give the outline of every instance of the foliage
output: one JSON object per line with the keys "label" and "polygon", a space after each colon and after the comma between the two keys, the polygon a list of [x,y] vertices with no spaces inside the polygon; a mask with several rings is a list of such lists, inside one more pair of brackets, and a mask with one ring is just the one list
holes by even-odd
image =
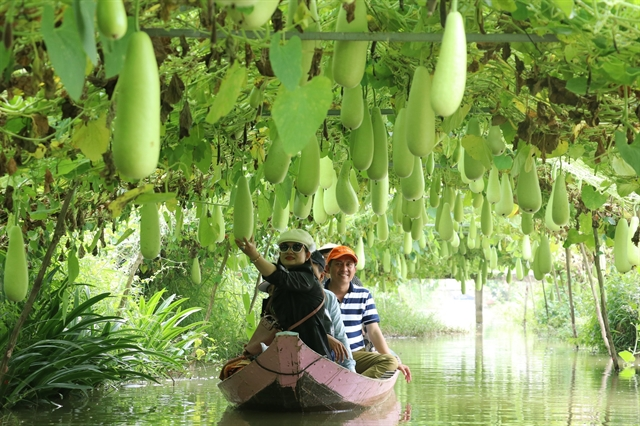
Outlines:
{"label": "foliage", "polygon": [[[90,297],[84,290],[82,285],[71,285],[64,282],[56,288],[49,286],[46,300],[35,312],[25,325],[10,361],[5,381],[0,387],[0,402],[2,407],[9,407],[23,401],[49,400],[73,393],[84,393],[93,388],[111,382],[124,382],[135,379],[152,380],[167,373],[166,367],[179,368],[180,364],[176,359],[159,352],[148,350],[138,344],[144,339],[144,331],[125,327],[122,317],[102,315],[95,310],[99,303],[109,297],[109,292]],[[5,347],[9,335],[2,335],[0,346]]]}

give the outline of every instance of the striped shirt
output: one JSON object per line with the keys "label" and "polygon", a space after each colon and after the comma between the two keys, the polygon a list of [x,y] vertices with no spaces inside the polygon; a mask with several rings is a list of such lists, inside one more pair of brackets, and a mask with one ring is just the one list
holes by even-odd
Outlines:
{"label": "striped shirt", "polygon": [[[363,335],[363,325],[367,325],[373,323],[379,323],[380,319],[371,293],[365,288],[351,282],[348,291],[345,295],[340,305],[342,318],[345,328],[347,338],[352,351],[356,351],[364,348],[365,346]],[[329,288],[330,281],[325,282],[325,288]]]}

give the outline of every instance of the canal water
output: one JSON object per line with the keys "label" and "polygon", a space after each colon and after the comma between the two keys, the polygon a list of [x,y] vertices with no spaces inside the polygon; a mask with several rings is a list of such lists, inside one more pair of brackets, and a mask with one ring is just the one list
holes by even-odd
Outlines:
{"label": "canal water", "polygon": [[640,425],[639,375],[623,378],[613,373],[606,357],[575,350],[567,344],[516,331],[493,328],[478,336],[473,333],[424,339],[390,339],[391,345],[411,368],[414,379],[410,385],[399,379],[392,396],[377,407],[364,411],[301,414],[241,412],[228,405],[218,390],[217,370],[207,368],[197,372],[197,378],[145,385],[134,385],[93,395],[84,402],[64,402],[61,407],[43,406],[37,409],[19,410],[0,414],[0,424],[5,425],[217,425],[522,425]]}

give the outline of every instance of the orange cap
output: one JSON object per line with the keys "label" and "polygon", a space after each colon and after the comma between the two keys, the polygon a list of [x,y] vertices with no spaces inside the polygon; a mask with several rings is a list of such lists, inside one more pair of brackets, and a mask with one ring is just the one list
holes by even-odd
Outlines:
{"label": "orange cap", "polygon": [[329,264],[331,260],[337,259],[346,256],[352,258],[355,263],[358,264],[358,259],[354,251],[350,248],[346,246],[341,245],[333,248],[326,259],[327,265]]}

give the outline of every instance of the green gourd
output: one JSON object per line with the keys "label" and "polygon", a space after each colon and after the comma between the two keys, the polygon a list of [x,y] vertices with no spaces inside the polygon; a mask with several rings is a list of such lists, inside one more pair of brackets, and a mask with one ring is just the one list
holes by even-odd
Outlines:
{"label": "green gourd", "polygon": [[405,231],[403,237],[404,237],[403,244],[403,253],[406,255],[410,255],[413,250],[413,240],[412,240],[410,231]]}
{"label": "green gourd", "polygon": [[244,174],[241,174],[236,184],[235,200],[234,205],[233,220],[234,238],[241,241],[246,238],[248,240],[252,237],[254,225],[254,211],[249,184]]}
{"label": "green gourd", "polygon": [[471,192],[478,194],[482,193],[484,189],[484,179],[480,178],[475,180],[474,180],[469,183],[469,188]]}
{"label": "green gourd", "polygon": [[157,64],[153,47],[150,37],[144,32],[140,31],[134,33],[129,40],[124,62],[116,87],[116,113],[113,124],[112,154],[115,167],[121,174],[130,179],[137,180],[147,177],[156,170],[160,151],[160,85]]}
{"label": "green gourd", "polygon": [[396,175],[400,178],[405,178],[411,175],[414,166],[413,155],[409,149],[407,144],[406,131],[406,108],[402,108],[399,112],[396,118],[392,139],[392,153],[393,169]]}
{"label": "green gourd", "polygon": [[424,191],[424,177],[421,159],[420,157],[414,157],[414,164],[412,174],[408,177],[400,180],[401,182],[401,188],[403,197],[409,200],[413,200],[422,198]]}
{"label": "green gourd", "polygon": [[437,179],[432,179],[430,186],[429,197],[429,203],[431,207],[436,208],[437,208],[440,202],[440,196],[439,196],[441,185],[439,180]]}
{"label": "green gourd", "polygon": [[335,194],[336,196],[337,203],[343,213],[348,215],[355,214],[359,208],[359,203],[357,195],[353,188],[350,181],[351,161],[347,160],[343,163],[337,182]]}
{"label": "green gourd", "polygon": [[190,272],[190,276],[193,283],[197,285],[201,283],[201,270],[198,257],[197,256],[193,258],[193,259]]}
{"label": "green gourd", "polygon": [[374,144],[371,116],[369,112],[365,110],[363,121],[360,127],[352,131],[351,159],[353,163],[353,167],[358,170],[366,170],[370,167],[373,160]]}
{"label": "green gourd", "polygon": [[340,112],[341,123],[347,128],[352,130],[358,128],[362,123],[364,116],[364,104],[362,87],[359,83],[354,88],[345,88],[343,92],[342,104]]}
{"label": "green gourd", "polygon": [[503,154],[506,148],[506,146],[503,137],[502,132],[499,126],[491,126],[489,129],[486,140],[487,145],[491,151],[494,156],[499,156]]}
{"label": "green gourd", "polygon": [[431,104],[435,113],[444,117],[450,116],[459,108],[465,91],[467,64],[467,48],[463,17],[458,11],[452,9],[447,16],[446,23],[432,84],[432,88],[430,96]]}
{"label": "green gourd", "polygon": [[389,236],[389,230],[388,226],[387,217],[385,216],[381,216],[381,217],[376,224],[376,228],[377,238],[380,242],[383,242],[387,240]]}
{"label": "green gourd", "polygon": [[475,160],[466,150],[463,150],[464,160],[464,173],[467,179],[474,181],[480,179],[483,175],[485,171],[485,168],[480,161]]}
{"label": "green gourd", "polygon": [[184,218],[182,208],[178,205],[175,212],[175,218],[174,237],[178,240],[182,239],[181,238],[182,231]]}
{"label": "green gourd", "polygon": [[511,284],[512,282],[512,273],[511,266],[508,266],[505,276],[506,282],[507,284]]}
{"label": "green gourd", "polygon": [[313,202],[313,197],[306,195],[299,193],[301,192],[296,191],[293,206],[293,213],[297,218],[302,219],[306,219],[310,215]]}
{"label": "green gourd", "polygon": [[541,280],[544,278],[544,274],[540,269],[539,263],[540,263],[539,249],[536,249],[533,254],[532,271],[533,269],[534,278],[537,280]]}
{"label": "green gourd", "polygon": [[536,253],[536,256],[540,258],[537,261],[537,265],[541,273],[544,274],[550,273],[552,269],[552,258],[551,254],[550,245],[548,238],[545,234],[542,234],[540,240],[540,244]]}
{"label": "green gourd", "polygon": [[314,135],[303,149],[302,149],[300,158],[298,175],[296,180],[297,184],[297,189],[301,194],[309,196],[315,193],[319,185],[320,173],[320,154],[319,145],[316,137]]}
{"label": "green gourd", "polygon": [[96,15],[98,28],[103,36],[111,40],[118,40],[126,34],[128,23],[125,7],[122,0],[98,0],[96,8]]}
{"label": "green gourd", "polygon": [[427,159],[425,163],[425,169],[427,176],[431,176],[432,175],[435,168],[435,155],[432,151],[427,157]]}
{"label": "green gourd", "polygon": [[380,108],[376,107],[372,109],[371,120],[372,120],[373,138],[373,156],[371,164],[367,171],[368,178],[375,181],[386,178],[388,174],[389,163],[388,150],[388,145],[387,141],[388,137],[387,131],[383,120]]}
{"label": "green gourd", "polygon": [[564,173],[560,172],[554,183],[553,192],[553,203],[552,216],[553,222],[559,226],[564,226],[568,224],[569,220],[569,202],[567,193]]}
{"label": "green gourd", "polygon": [[629,261],[628,254],[628,245],[630,240],[629,233],[629,229],[627,221],[625,218],[620,218],[616,226],[614,238],[613,254],[614,256],[614,264],[619,273],[625,273],[632,269],[632,265]]}
{"label": "green gourd", "polygon": [[371,248],[374,246],[375,242],[375,234],[372,227],[368,229],[366,237],[366,242],[368,247]]}
{"label": "green gourd", "polygon": [[145,203],[140,208],[140,249],[142,254],[145,259],[155,259],[160,253],[161,247],[160,224],[158,209],[156,203]]}
{"label": "green gourd", "polygon": [[424,224],[421,216],[411,220],[411,236],[414,241],[420,240],[420,236],[423,232],[423,228]]}
{"label": "green gourd", "polygon": [[271,17],[278,7],[280,0],[259,0],[254,4],[252,9],[244,9],[232,8],[228,9],[228,13],[237,25],[238,24],[242,29],[249,30],[256,30],[261,28]]}
{"label": "green gourd", "polygon": [[208,210],[206,205],[202,205],[202,213],[198,221],[198,226],[197,235],[199,244],[203,247],[208,247],[214,240],[216,236],[214,228],[211,225],[208,215]]}
{"label": "green gourd", "polygon": [[337,200],[336,193],[338,179],[334,174],[332,178],[333,182],[331,186],[324,192],[324,203],[323,203],[325,211],[328,215],[332,216],[337,214],[341,211]]}
{"label": "green gourd", "polygon": [[332,185],[334,181],[337,177],[334,169],[332,160],[327,156],[320,158],[320,172],[319,183],[322,188],[326,190]]}
{"label": "green gourd", "polygon": [[524,278],[524,271],[521,258],[517,258],[516,261],[516,278],[520,281],[522,281]]}
{"label": "green gourd", "polygon": [[345,214],[341,214],[339,220],[338,219],[337,230],[338,234],[342,236],[346,234],[346,216]]}
{"label": "green gourd", "polygon": [[263,85],[261,84],[257,86],[254,85],[251,90],[248,98],[249,106],[254,109],[257,108],[263,104],[263,98],[264,94]]}
{"label": "green gourd", "polygon": [[222,209],[220,205],[214,205],[213,210],[212,218],[211,222],[213,225],[215,237],[213,242],[217,244],[223,242],[226,236],[225,233],[225,223],[223,214]]}
{"label": "green gourd", "polygon": [[431,76],[428,71],[424,66],[419,66],[415,69],[406,109],[406,133],[407,145],[411,153],[418,157],[424,157],[433,151],[436,142],[435,131],[435,114],[429,101],[431,92]]}
{"label": "green gourd", "polygon": [[422,217],[422,213],[424,209],[424,204],[422,199],[418,199],[416,200],[405,200],[406,205],[405,209],[406,213],[410,218],[414,219],[420,217]]}
{"label": "green gourd", "polygon": [[[337,40],[334,44],[332,63],[332,76],[336,83],[346,88],[352,88],[360,83],[364,74],[366,64],[368,41],[345,41]],[[340,7],[336,23],[336,32],[369,32],[368,28],[366,4],[364,0],[355,0],[355,11],[352,22],[347,22],[347,11],[342,7]]]}
{"label": "green gourd", "polygon": [[473,204],[472,204],[474,209],[478,210],[482,207],[484,200],[484,196],[480,193],[474,193],[473,198]]}
{"label": "green gourd", "polygon": [[313,200],[313,204],[312,208],[313,214],[313,218],[316,223],[320,225],[324,224],[327,220],[328,216],[324,208],[324,190],[321,186],[315,194]]}
{"label": "green gourd", "polygon": [[458,192],[455,199],[454,208],[453,213],[454,211],[454,220],[460,224],[463,220],[463,210],[464,212],[463,200],[464,198],[462,193]]}
{"label": "green gourd", "polygon": [[490,203],[495,204],[500,201],[500,191],[501,193],[499,174],[497,167],[493,165],[490,171],[487,185],[486,198]]}
{"label": "green gourd", "polygon": [[489,238],[492,235],[493,229],[493,219],[492,215],[491,204],[485,199],[483,203],[481,215],[481,228],[482,234]]}
{"label": "green gourd", "polygon": [[551,193],[549,198],[547,204],[545,211],[545,226],[552,232],[556,232],[562,228],[556,224],[553,220],[552,216],[553,208],[553,201],[555,189],[555,186],[554,186]]}
{"label": "green gourd", "polygon": [[278,231],[283,232],[287,229],[288,225],[290,209],[288,199],[285,207],[282,206],[278,196],[277,191],[274,198],[273,208],[272,219],[271,223],[273,228]]}
{"label": "green gourd", "polygon": [[[295,18],[300,3],[304,4],[305,18],[307,25],[304,31],[313,32],[320,32],[322,30],[318,13],[316,0],[289,0],[287,23],[289,25],[300,24]],[[301,63],[302,75],[300,85],[304,85],[308,81],[311,67],[316,50],[322,47],[321,41],[317,40],[302,40],[302,59]]]}
{"label": "green gourd", "polygon": [[535,213],[541,208],[542,200],[535,160],[536,159],[531,158],[526,161],[520,171],[516,191],[518,203],[521,210],[528,213]]}
{"label": "green gourd", "polygon": [[385,273],[390,273],[391,271],[391,258],[390,253],[388,249],[384,249],[386,250],[383,253],[383,257],[382,261],[383,271]]}
{"label": "green gourd", "polygon": [[411,224],[412,218],[407,215],[403,215],[402,222],[402,228],[404,232],[410,232],[411,230]]}
{"label": "green gourd", "polygon": [[280,138],[276,137],[273,141],[268,151],[264,164],[264,175],[266,180],[275,185],[282,182],[286,176],[291,162],[291,156],[287,154],[284,150],[283,144]]}
{"label": "green gourd", "polygon": [[514,207],[513,197],[513,193],[510,180],[509,175],[505,173],[501,178],[501,190],[500,201],[496,204],[494,209],[495,213],[502,217],[506,217],[510,215],[513,211]]}
{"label": "green gourd", "polygon": [[443,206],[439,223],[439,227],[437,229],[441,239],[448,242],[453,239],[453,223],[451,215],[451,209],[449,203],[444,203]]}
{"label": "green gourd", "polygon": [[638,228],[640,221],[638,217],[634,215],[630,219],[629,223],[628,236],[627,246],[628,250],[628,257],[629,261],[632,265],[636,266],[640,264],[640,249],[634,244],[632,240]]}
{"label": "green gourd", "polygon": [[523,234],[528,235],[532,233],[534,229],[533,218],[533,214],[529,213],[523,212],[521,216],[521,229]]}
{"label": "green gourd", "polygon": [[396,192],[392,203],[393,205],[393,214],[392,216],[394,225],[399,225],[402,223],[402,219],[403,211],[402,207],[404,200],[400,192]]}
{"label": "green gourd", "polygon": [[28,288],[29,279],[28,266],[22,230],[19,226],[14,225],[9,228],[8,235],[9,239],[4,268],[4,279],[3,290],[8,300],[15,302],[20,302],[26,297]]}
{"label": "green gourd", "polygon": [[371,192],[371,204],[373,212],[378,215],[382,215],[385,214],[388,208],[389,191],[389,187],[388,176],[382,179],[374,181],[375,180],[370,180]]}

